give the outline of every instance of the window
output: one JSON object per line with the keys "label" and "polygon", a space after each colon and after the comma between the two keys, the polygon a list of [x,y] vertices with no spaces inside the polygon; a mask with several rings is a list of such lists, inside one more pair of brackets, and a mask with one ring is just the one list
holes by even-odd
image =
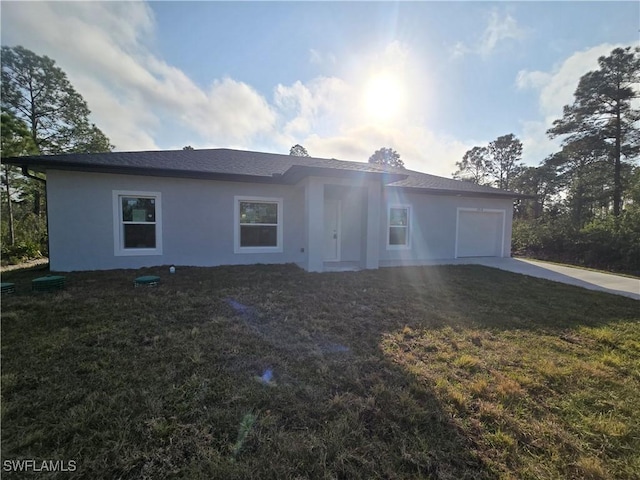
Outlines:
{"label": "window", "polygon": [[161,228],[161,197],[159,192],[137,192],[113,191],[114,213],[114,251],[116,255],[162,255]]}
{"label": "window", "polygon": [[388,225],[388,238],[387,247],[390,249],[410,248],[410,206],[389,206]]}
{"label": "window", "polygon": [[250,197],[235,197],[235,253],[257,253],[282,252],[282,199],[274,198]]}

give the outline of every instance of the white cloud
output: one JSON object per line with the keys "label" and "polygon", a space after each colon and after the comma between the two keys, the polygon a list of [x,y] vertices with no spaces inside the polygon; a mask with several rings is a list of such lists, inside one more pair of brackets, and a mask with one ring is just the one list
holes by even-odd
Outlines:
{"label": "white cloud", "polygon": [[309,54],[309,59],[310,63],[315,64],[321,64],[322,62],[322,57],[321,53],[317,50],[313,49],[310,49]]}
{"label": "white cloud", "polygon": [[517,88],[521,90],[530,89],[536,89],[541,88],[548,84],[551,79],[551,74],[545,72],[535,71],[530,71],[522,70],[518,72],[516,79],[516,84]]}
{"label": "white cloud", "polygon": [[309,49],[309,63],[316,65],[335,65],[337,61],[336,56],[332,53],[323,53],[318,50],[314,49]]}
{"label": "white cloud", "polygon": [[395,70],[404,68],[410,56],[410,51],[407,45],[400,41],[396,40],[389,43],[385,48],[379,60],[389,68]]}
{"label": "white cloud", "polygon": [[214,80],[210,88],[205,90],[196,85],[185,73],[153,55],[144,43],[154,32],[154,19],[151,9],[144,3],[98,2],[25,3],[7,3],[3,5],[3,23],[11,25],[11,29],[3,29],[3,43],[20,44],[40,54],[45,54],[56,60],[93,111],[92,119],[107,135],[119,150],[155,148],[154,138],[160,128],[176,123],[176,128],[186,127],[195,131],[204,139],[228,144],[245,142],[253,136],[273,129],[276,116],[264,98],[248,85],[228,78]]}
{"label": "white cloud", "polygon": [[344,81],[335,77],[318,77],[305,84],[299,81],[290,86],[278,85],[275,90],[274,97],[275,105],[286,122],[282,129],[284,134],[293,137],[303,135],[322,127],[322,119],[327,118],[335,118],[345,114],[343,106],[349,104],[353,95],[352,88]]}
{"label": "white cloud", "polygon": [[453,58],[457,58],[462,57],[466,54],[471,52],[471,48],[470,50],[463,42],[457,42],[451,50],[451,55],[452,53]]}
{"label": "white cloud", "polygon": [[187,117],[186,122],[206,137],[228,139],[232,141],[247,141],[251,137],[262,132],[271,131],[275,123],[275,114],[264,98],[254,89],[245,83],[226,78],[221,81],[214,82],[207,96],[207,102],[198,109],[196,104],[185,110]]}
{"label": "white cloud", "polygon": [[483,55],[488,55],[493,52],[499,43],[508,40],[518,40],[524,37],[525,31],[518,25],[516,21],[511,15],[507,14],[501,16],[495,9],[490,14],[489,22],[482,36],[478,49],[479,53]]}
{"label": "white cloud", "polygon": [[452,58],[458,58],[468,54],[478,54],[485,57],[490,55],[497,49],[499,45],[509,40],[517,41],[522,39],[526,34],[526,30],[517,24],[517,20],[507,13],[500,14],[495,8],[489,14],[487,25],[482,33],[477,40],[472,46],[466,44],[462,42],[457,42],[451,50]]}

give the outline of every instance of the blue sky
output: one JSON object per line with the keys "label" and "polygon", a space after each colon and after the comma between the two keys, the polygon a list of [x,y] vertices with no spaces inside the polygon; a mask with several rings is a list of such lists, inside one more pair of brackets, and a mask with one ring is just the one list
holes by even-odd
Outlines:
{"label": "blue sky", "polygon": [[295,143],[303,144],[313,156],[365,161],[377,149],[386,145],[397,150],[409,168],[449,176],[466,150],[512,132],[523,142],[525,163],[536,165],[559,145],[544,134],[571,98],[580,77],[597,66],[597,58],[618,46],[639,45],[640,2],[103,2],[1,2],[1,44],[11,46],[19,44],[55,59],[90,106],[93,121],[107,134],[118,150],[173,149],[189,144],[197,148],[225,147],[284,153]]}

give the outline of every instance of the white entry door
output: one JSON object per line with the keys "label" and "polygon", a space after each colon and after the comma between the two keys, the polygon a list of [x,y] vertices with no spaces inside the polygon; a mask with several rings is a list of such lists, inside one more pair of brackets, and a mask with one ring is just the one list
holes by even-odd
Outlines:
{"label": "white entry door", "polygon": [[324,261],[340,261],[340,201],[335,199],[326,199],[324,207],[324,222],[325,242]]}

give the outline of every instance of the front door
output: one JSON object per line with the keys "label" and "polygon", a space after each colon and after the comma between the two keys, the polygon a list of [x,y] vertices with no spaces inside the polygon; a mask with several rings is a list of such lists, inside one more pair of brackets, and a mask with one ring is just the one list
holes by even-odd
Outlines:
{"label": "front door", "polygon": [[340,201],[335,199],[326,199],[324,207],[325,245],[324,261],[340,261]]}

